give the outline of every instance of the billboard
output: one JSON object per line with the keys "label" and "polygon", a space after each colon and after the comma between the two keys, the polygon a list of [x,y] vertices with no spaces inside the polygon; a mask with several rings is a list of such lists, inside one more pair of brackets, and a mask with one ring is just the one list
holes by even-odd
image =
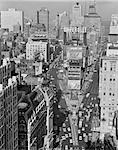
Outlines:
{"label": "billboard", "polygon": [[67,59],[70,60],[77,60],[82,59],[82,49],[81,49],[78,47],[69,47],[71,48],[67,49]]}
{"label": "billboard", "polygon": [[78,91],[76,90],[71,90],[71,100],[78,100]]}
{"label": "billboard", "polygon": [[75,89],[80,90],[80,80],[68,80],[68,89]]}

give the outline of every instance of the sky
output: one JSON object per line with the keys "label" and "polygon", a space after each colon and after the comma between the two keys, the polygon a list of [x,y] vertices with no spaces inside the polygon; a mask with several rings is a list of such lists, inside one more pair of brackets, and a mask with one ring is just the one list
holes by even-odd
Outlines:
{"label": "sky", "polygon": [[[54,2],[58,1],[59,3],[59,1],[64,2],[69,2],[73,1],[71,2],[76,1],[81,1],[79,2],[88,1],[95,1],[93,0],[20,0],[20,2],[23,1],[21,2],[26,1],[33,1],[31,2],[35,1],[40,2],[46,1],[46,2],[50,1],[49,2],[53,1]],[[109,2],[118,1],[118,0],[96,0],[96,2],[101,2],[99,1],[104,2],[102,1],[106,2]],[[19,0],[0,0],[0,2],[8,1],[8,2],[12,1],[19,2]]]}

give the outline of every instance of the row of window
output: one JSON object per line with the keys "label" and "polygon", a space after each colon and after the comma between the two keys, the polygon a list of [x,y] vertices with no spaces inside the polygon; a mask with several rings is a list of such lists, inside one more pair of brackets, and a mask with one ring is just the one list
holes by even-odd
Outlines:
{"label": "row of window", "polygon": [[[109,93],[109,96],[115,96],[115,94],[113,93]],[[105,91],[103,94],[104,95],[106,95]]]}
{"label": "row of window", "polygon": [[[115,81],[115,78],[111,78],[108,80],[112,81]],[[104,81],[106,81],[106,78],[104,78]]]}

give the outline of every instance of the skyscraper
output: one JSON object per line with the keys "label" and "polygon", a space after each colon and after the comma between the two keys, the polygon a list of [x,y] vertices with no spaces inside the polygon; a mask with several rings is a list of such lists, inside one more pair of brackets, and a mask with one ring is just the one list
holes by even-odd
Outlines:
{"label": "skyscraper", "polygon": [[9,29],[9,31],[13,31],[13,26],[17,24],[18,24],[22,27],[21,28],[22,33],[24,29],[24,12],[22,11],[17,10],[13,8],[10,9],[6,10],[8,11],[1,11],[1,28],[5,29]]}
{"label": "skyscraper", "polygon": [[44,27],[46,32],[49,32],[49,10],[46,8],[42,8],[38,11],[37,12],[37,24],[42,24]]}
{"label": "skyscraper", "polygon": [[0,127],[0,149],[2,150],[6,149],[11,150],[18,150],[18,119],[17,100],[17,83],[16,78],[15,76],[11,78],[11,62],[6,59],[4,59],[3,62],[0,67],[0,112],[1,116]]}
{"label": "skyscraper", "polygon": [[75,2],[77,3],[73,6],[72,11],[71,25],[72,26],[76,27],[80,27],[83,23],[84,21],[84,17],[82,16],[81,5],[80,6],[79,2]]}
{"label": "skyscraper", "polygon": [[84,23],[87,29],[87,31],[90,31],[94,28],[95,31],[99,33],[97,34],[100,34],[101,28],[101,17],[97,14],[96,9],[96,8],[95,4],[91,4],[90,6],[89,4],[89,10],[88,14],[84,15]]}

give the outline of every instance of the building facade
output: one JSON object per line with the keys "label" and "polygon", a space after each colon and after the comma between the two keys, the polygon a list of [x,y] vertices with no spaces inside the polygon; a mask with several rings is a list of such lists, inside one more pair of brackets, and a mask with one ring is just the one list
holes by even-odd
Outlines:
{"label": "building facade", "polygon": [[29,39],[26,45],[26,59],[29,60],[34,60],[36,55],[39,55],[39,59],[42,61],[43,59],[46,63],[48,60],[48,47],[49,45],[47,39],[46,40],[44,36],[44,40],[41,36],[41,34],[39,37],[35,36],[34,38],[34,36],[29,38]]}
{"label": "building facade", "polygon": [[79,2],[75,2],[77,3],[73,6],[72,11],[71,25],[73,27],[81,27],[83,25],[84,21],[84,17],[82,15],[81,4],[80,6]]}
{"label": "building facade", "polygon": [[45,31],[49,32],[49,10],[46,8],[42,8],[38,11],[37,12],[37,24],[43,24],[45,29]]}
{"label": "building facade", "polygon": [[118,14],[113,14],[111,17],[111,21],[109,34],[108,38],[109,42],[117,42],[118,40]]}
{"label": "building facade", "polygon": [[87,29],[87,32],[89,32],[93,29],[97,32],[98,36],[99,37],[101,33],[101,17],[97,14],[95,4],[94,5],[90,5],[89,8],[89,13],[85,15],[84,16],[84,24]]}
{"label": "building facade", "polygon": [[24,29],[24,12],[22,11],[16,10],[12,8],[10,9],[9,9],[6,11],[1,11],[1,28],[5,29],[9,29],[9,31],[13,31],[13,26],[17,24],[20,24],[22,33]]}
{"label": "building facade", "polygon": [[113,43],[109,44],[108,43],[106,55],[101,58],[100,70],[99,79],[100,77],[99,84],[99,95],[100,99],[101,115],[100,135],[101,139],[103,139],[105,134],[108,133],[109,133],[113,136],[116,137],[116,132],[115,128],[113,124],[114,113],[117,111],[118,101],[118,95],[117,91],[118,87],[117,85],[118,81],[118,44],[111,44]]}
{"label": "building facade", "polygon": [[[1,102],[1,115],[5,116],[4,117],[4,120],[1,120],[1,125],[0,131],[2,136],[1,137],[1,141],[0,139],[1,144],[0,146],[2,150],[6,149],[13,150],[18,150],[18,118],[17,99],[17,83],[15,75],[14,77],[8,79],[8,84],[4,89],[2,84],[0,84],[1,90],[1,98],[0,96]],[[4,106],[3,104],[4,101]],[[3,110],[4,108],[4,112]]]}

